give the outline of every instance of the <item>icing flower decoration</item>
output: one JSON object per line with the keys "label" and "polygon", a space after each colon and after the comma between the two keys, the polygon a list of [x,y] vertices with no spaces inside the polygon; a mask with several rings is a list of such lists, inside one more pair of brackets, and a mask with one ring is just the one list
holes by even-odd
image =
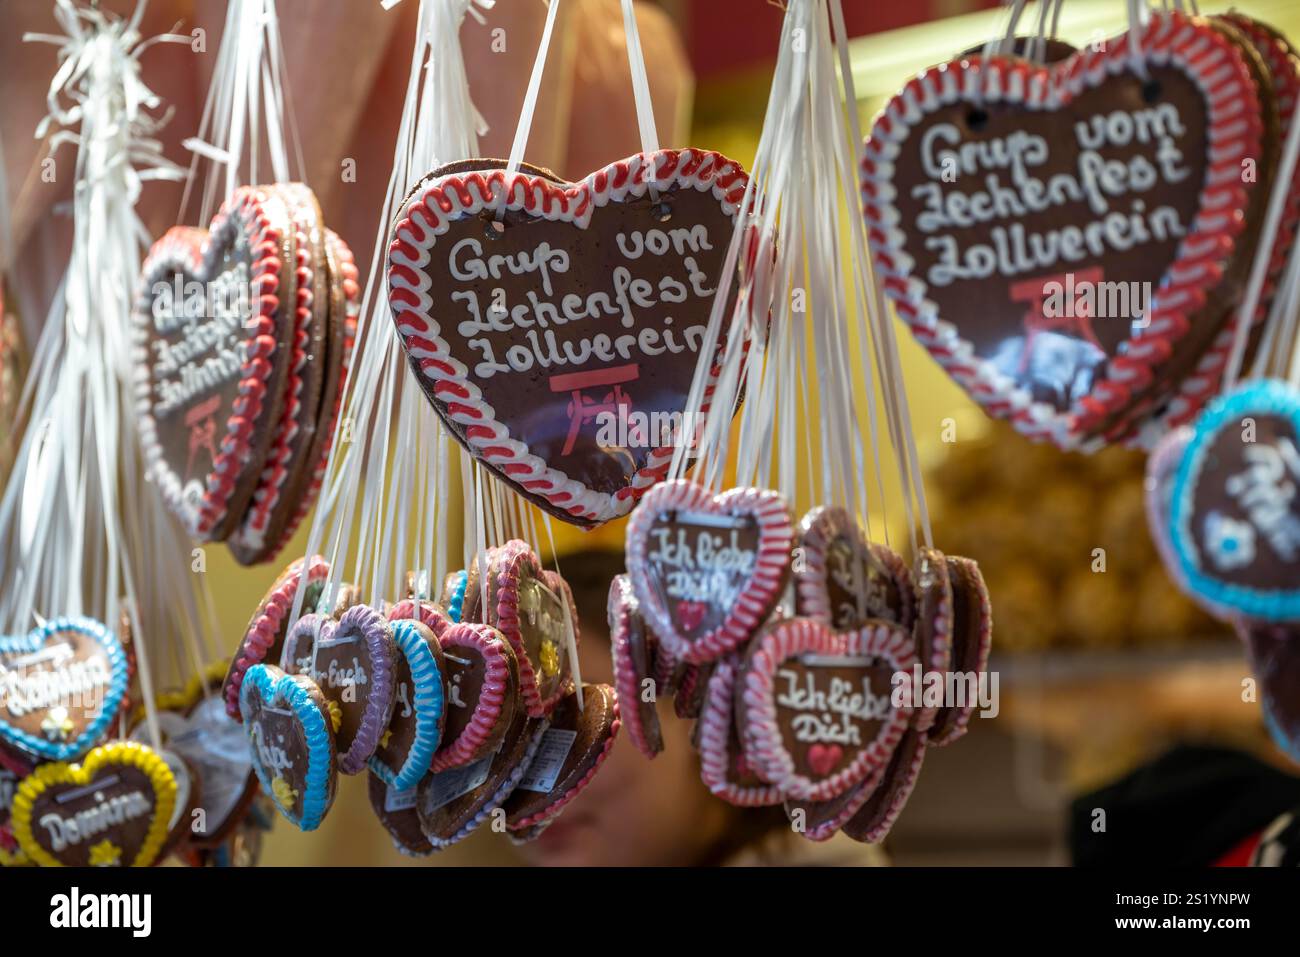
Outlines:
{"label": "icing flower decoration", "polygon": [[331,719],[332,730],[336,733],[339,731],[342,721],[342,712],[340,704],[334,700],[329,700],[327,703]]}
{"label": "icing flower decoration", "polygon": [[295,805],[299,793],[288,782],[285,778],[278,776],[273,780],[272,787],[273,794],[276,800],[282,807],[291,808]]}
{"label": "icing flower decoration", "polygon": [[1230,570],[1250,565],[1255,559],[1255,530],[1249,523],[1233,519],[1216,511],[1209,514],[1206,520],[1206,527],[1208,550],[1213,561],[1220,570]]}
{"label": "icing flower decoration", "polygon": [[41,728],[46,737],[52,741],[66,741],[75,732],[75,725],[71,720],[66,707],[59,706],[49,710],[46,718],[42,721]]}
{"label": "icing flower decoration", "polygon": [[121,849],[115,845],[110,840],[106,839],[90,847],[89,864],[96,867],[111,867],[120,866],[122,854]]}
{"label": "icing flower decoration", "polygon": [[558,647],[554,641],[547,640],[542,642],[540,649],[540,664],[545,675],[550,676],[558,673],[560,667]]}
{"label": "icing flower decoration", "polygon": [[389,743],[391,739],[392,733],[391,728],[385,731],[380,740],[380,747],[385,749],[389,747]]}

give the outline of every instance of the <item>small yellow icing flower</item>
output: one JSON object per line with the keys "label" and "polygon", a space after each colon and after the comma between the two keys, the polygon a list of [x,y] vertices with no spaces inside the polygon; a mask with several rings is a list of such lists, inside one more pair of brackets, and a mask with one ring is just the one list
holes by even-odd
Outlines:
{"label": "small yellow icing flower", "polygon": [[544,675],[552,676],[558,673],[560,665],[559,660],[558,646],[554,641],[542,641],[540,649],[540,662]]}
{"label": "small yellow icing flower", "polygon": [[384,733],[379,742],[381,748],[388,748],[392,733],[391,729],[387,729]]}
{"label": "small yellow icing flower", "polygon": [[289,809],[293,808],[298,797],[298,792],[288,782],[285,778],[278,776],[273,779],[272,786],[273,795],[278,803],[284,808]]}
{"label": "small yellow icing flower", "polygon": [[42,721],[41,728],[47,738],[52,741],[65,741],[69,739],[75,730],[75,726],[69,716],[67,708],[61,706],[50,709],[46,718]]}
{"label": "small yellow icing flower", "polygon": [[327,702],[330,715],[332,728],[335,733],[339,731],[342,721],[342,711],[340,705],[334,699]]}
{"label": "small yellow icing flower", "polygon": [[102,867],[119,866],[121,862],[122,850],[106,839],[90,847],[89,862],[90,866]]}

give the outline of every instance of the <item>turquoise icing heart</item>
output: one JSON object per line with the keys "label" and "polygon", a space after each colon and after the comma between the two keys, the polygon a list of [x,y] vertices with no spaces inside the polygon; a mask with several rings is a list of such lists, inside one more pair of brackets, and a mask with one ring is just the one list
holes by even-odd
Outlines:
{"label": "turquoise icing heart", "polygon": [[[1300,506],[1294,489],[1300,485],[1300,393],[1282,381],[1252,381],[1209,404],[1200,416],[1177,469],[1169,507],[1169,536],[1186,589],[1215,606],[1224,606],[1252,618],[1274,621],[1300,620]],[[1277,419],[1290,428],[1291,436],[1273,434],[1272,428],[1247,441],[1245,420]],[[1207,480],[1215,482],[1214,498],[1223,499],[1223,510],[1214,507],[1203,514],[1197,509],[1198,491]],[[1276,579],[1262,585],[1245,579],[1265,574]],[[1288,580],[1284,573],[1278,583],[1278,565],[1297,571]]]}
{"label": "turquoise icing heart", "polygon": [[[253,765],[263,792],[269,797],[283,816],[303,831],[311,831],[318,827],[332,802],[337,771],[329,717],[312,697],[310,679],[300,675],[288,675],[272,665],[258,664],[249,669],[240,688],[240,711],[249,737]],[[266,752],[257,739],[261,727],[252,719],[255,694],[265,707],[280,712],[289,711],[300,727],[307,754],[308,767],[302,781],[301,812],[295,813],[292,801],[287,808],[274,785],[274,768],[269,767]]]}
{"label": "turquoise icing heart", "polygon": [[415,786],[428,770],[441,739],[441,726],[445,705],[444,677],[428,644],[413,620],[398,620],[391,623],[393,637],[408,665],[413,686],[410,703],[416,714],[415,735],[406,760],[399,769],[391,767],[376,754],[369,761],[369,767],[388,787],[401,791]]}
{"label": "turquoise icing heart", "polygon": [[468,575],[466,570],[461,570],[455,573],[454,583],[448,601],[446,612],[452,623],[460,623],[463,615],[463,606],[468,584]]}
{"label": "turquoise icing heart", "polygon": [[[57,761],[73,760],[85,753],[105,734],[120,708],[128,686],[128,663],[118,636],[97,620],[79,617],[63,617],[49,621],[24,635],[0,637],[0,738],[39,758]],[[37,661],[46,650],[58,647],[47,643],[54,635],[70,632],[90,638],[103,652],[87,658],[75,672],[58,664],[48,667],[49,656]],[[30,698],[36,688],[26,689],[23,683],[32,676],[31,667],[39,665],[40,671],[57,675],[64,671],[62,678],[43,683],[42,687],[60,688],[57,697],[44,696],[39,703]],[[94,716],[75,736],[67,714],[59,715],[58,710],[94,710]],[[17,726],[17,719],[38,712],[47,712],[40,734]]]}

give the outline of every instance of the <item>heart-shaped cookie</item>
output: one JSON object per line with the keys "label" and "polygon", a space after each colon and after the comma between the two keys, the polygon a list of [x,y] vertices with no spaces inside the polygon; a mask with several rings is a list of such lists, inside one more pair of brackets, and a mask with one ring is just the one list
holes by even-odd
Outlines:
{"label": "heart-shaped cookie", "polygon": [[395,670],[396,695],[393,715],[369,764],[370,770],[387,786],[397,791],[404,791],[415,787],[428,770],[441,738],[446,715],[444,678],[445,666],[442,649],[437,636],[429,627],[413,619],[402,618],[392,622],[392,636],[398,652]]}
{"label": "heart-shaped cookie", "polygon": [[648,758],[653,758],[663,750],[663,741],[656,703],[657,697],[653,676],[654,645],[656,640],[641,615],[627,575],[618,575],[612,581],[607,604],[614,683],[622,709],[622,720],[625,731],[637,749]]}
{"label": "heart-shaped cookie", "polygon": [[389,301],[394,321],[421,386],[454,436],[509,485],[554,515],[578,525],[594,526],[627,513],[670,466],[697,362],[709,362],[712,376],[717,374],[706,331],[718,280],[748,179],[740,166],[716,153],[687,149],[637,155],[610,165],[576,183],[563,183],[545,171],[529,167],[510,176],[489,161],[459,163],[433,171],[413,192],[398,216],[388,254]]}
{"label": "heart-shaped cookie", "polygon": [[135,742],[115,742],[93,749],[80,765],[57,762],[42,765],[20,783],[12,808],[14,834],[25,854],[42,866],[149,866],[157,857],[166,838],[176,798],[176,782],[164,761],[152,750]]}
{"label": "heart-shaped cookie", "polygon": [[1131,42],[1127,35],[1044,67],[1009,58],[965,58],[924,72],[907,83],[876,119],[863,160],[864,206],[873,252],[888,294],[922,345],[989,413],[1009,419],[1022,432],[1072,446],[1129,403],[1178,352],[1182,341],[1201,341],[1204,323],[1221,324],[1228,303],[1211,303],[1236,253],[1251,184],[1243,182],[1243,161],[1258,158],[1261,140],[1259,98],[1241,51],[1203,20],[1158,12]]}
{"label": "heart-shaped cookie", "polygon": [[263,791],[285,818],[303,831],[316,830],[334,800],[338,775],[332,719],[328,702],[318,686],[304,675],[288,675],[273,665],[258,664],[249,669],[240,690],[241,715],[251,750],[252,763]]}
{"label": "heart-shaped cookie", "polygon": [[[196,847],[211,848],[223,843],[243,817],[257,789],[246,735],[239,723],[227,714],[224,699],[216,695],[200,696],[198,700],[172,707],[160,707],[155,713],[164,748],[177,754],[194,770],[196,807],[203,813],[187,822],[188,841]],[[141,720],[132,731],[131,738],[146,745],[151,741],[148,723]]]}
{"label": "heart-shaped cookie", "polygon": [[587,787],[609,754],[620,727],[619,706],[615,690],[608,685],[583,684],[583,706],[579,708],[576,691],[565,696],[552,713],[538,749],[522,778],[504,803],[507,830],[517,832],[542,827],[555,819],[567,804]]}
{"label": "heart-shaped cookie", "polygon": [[951,671],[957,675],[973,678],[976,684],[967,683],[965,688],[977,694],[968,694],[964,703],[941,707],[927,735],[927,744],[944,747],[965,734],[971,716],[977,706],[979,682],[987,682],[988,664],[992,641],[992,607],[990,597],[978,564],[970,558],[945,556],[952,595]]}
{"label": "heart-shaped cookie", "polygon": [[1281,381],[1254,381],[1212,402],[1198,419],[1175,476],[1169,525],[1171,542],[1185,586],[1215,605],[1230,608],[1248,617],[1272,621],[1300,620],[1300,437],[1300,392]]}
{"label": "heart-shaped cookie", "polygon": [[127,658],[117,635],[94,619],[65,617],[54,619],[24,635],[0,637],[0,741],[42,760],[64,761],[80,757],[103,736],[123,705],[129,679]]}
{"label": "heart-shaped cookie", "polygon": [[715,662],[707,681],[707,690],[697,726],[697,746],[700,756],[701,778],[712,793],[731,804],[741,807],[754,807],[772,805],[782,802],[781,790],[765,782],[754,774],[745,758],[736,721],[735,688],[741,661],[737,653],[732,653]]}
{"label": "heart-shaped cookie", "polygon": [[660,484],[648,493],[626,526],[626,559],[629,577],[644,616],[668,652],[685,663],[696,664],[712,660],[744,643],[757,631],[779,598],[788,577],[793,531],[786,503],[777,492],[738,487],[716,496],[708,489],[681,479]]}
{"label": "heart-shaped cookie", "polygon": [[558,577],[544,572],[536,555],[526,543],[513,539],[494,551],[489,568],[487,621],[509,640],[518,662],[520,687],[523,703],[531,717],[545,717],[572,687],[569,634],[572,627],[576,643],[577,633],[571,596]]}
{"label": "heart-shaped cookie", "polygon": [[263,661],[278,662],[288,624],[288,620],[305,566],[308,582],[303,608],[309,611],[315,607],[330,571],[328,563],[320,556],[313,556],[309,559],[296,559],[279,575],[256,609],[233,657],[222,689],[228,714],[239,721],[240,686],[247,669]]}
{"label": "heart-shaped cookie", "polygon": [[[918,610],[913,632],[917,656],[923,670],[922,681],[928,674],[937,673],[942,679],[949,670],[953,654],[954,607],[953,586],[946,557],[936,549],[922,546],[918,551],[914,576]],[[923,700],[911,702],[915,710],[914,725],[919,731],[926,732],[931,728],[939,713],[939,703],[927,703]]]}
{"label": "heart-shaped cookie", "polygon": [[493,750],[510,725],[516,709],[524,709],[519,694],[518,664],[510,644],[499,632],[487,625],[460,623],[447,629],[440,637],[446,671],[447,710],[441,743],[433,758],[431,769],[436,772],[464,765],[479,759]]}
{"label": "heart-shaped cookie", "polygon": [[338,717],[335,735],[340,773],[357,774],[364,770],[389,725],[395,705],[395,672],[397,652],[388,620],[367,605],[357,604],[344,611],[338,621],[315,613],[301,617],[285,638],[284,663],[287,674],[307,676],[316,683]]}
{"label": "heart-shaped cookie", "polygon": [[903,735],[876,786],[854,816],[840,826],[844,834],[860,842],[877,843],[884,840],[904,808],[917,782],[927,749],[927,736],[912,727]]}
{"label": "heart-shaped cookie", "polygon": [[777,622],[764,629],[750,645],[743,664],[736,702],[746,760],[763,779],[781,789],[787,797],[824,801],[846,792],[887,762],[912,717],[912,707],[892,699],[895,675],[909,675],[916,659],[911,635],[891,623],[875,622],[851,632],[832,632],[824,622],[798,617]]}
{"label": "heart-shaped cookie", "polygon": [[136,397],[142,443],[151,475],[169,507],[178,515],[193,538],[223,540],[238,523],[257,486],[283,404],[296,302],[292,219],[284,200],[271,190],[243,186],[222,207],[208,232],[182,227],[171,228],[155,245],[144,263],[135,313],[136,353]]}
{"label": "heart-shaped cookie", "polygon": [[394,847],[405,856],[424,857],[432,854],[435,849],[423,832],[416,809],[417,791],[415,787],[399,790],[388,785],[372,771],[368,777],[368,795],[373,812],[392,840]]}
{"label": "heart-shaped cookie", "polygon": [[910,629],[915,615],[915,597],[908,567],[892,549],[869,541],[857,522],[844,508],[820,505],[805,516],[799,525],[799,544],[803,551],[802,561],[795,566],[796,594],[796,614],[826,620],[837,630],[849,630],[861,626],[868,619],[890,621]]}

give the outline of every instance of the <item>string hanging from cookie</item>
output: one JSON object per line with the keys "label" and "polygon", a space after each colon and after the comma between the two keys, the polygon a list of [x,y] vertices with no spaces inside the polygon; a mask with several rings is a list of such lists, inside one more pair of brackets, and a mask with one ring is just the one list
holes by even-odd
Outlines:
{"label": "string hanging from cookie", "polygon": [[[835,505],[858,515],[871,532],[872,512],[889,516],[886,469],[892,459],[898,491],[891,497],[910,538],[918,527],[928,544],[929,525],[895,339],[871,272],[864,227],[856,213],[856,115],[839,104],[856,102],[844,47],[832,42],[831,26],[844,36],[838,4],[803,0],[788,5],[772,88],[746,200],[718,288],[726,288],[728,274],[739,274],[741,283],[734,310],[720,295],[714,299],[709,335],[723,352],[716,387],[709,395],[706,370],[698,366],[686,418],[698,425],[698,447],[678,446],[669,475],[682,478],[695,456],[694,480],[718,491],[726,481],[734,443],[735,483],[777,489],[792,503]],[[744,394],[744,404],[734,431],[727,416],[709,413],[730,408]],[[888,520],[878,532],[888,542]],[[841,243],[841,229],[849,232],[849,244]]]}
{"label": "string hanging from cookie", "polygon": [[155,487],[145,480],[132,397],[131,299],[143,254],[143,228],[133,206],[152,180],[179,180],[183,173],[163,157],[157,135],[166,117],[160,98],[141,81],[140,58],[156,42],[189,43],[189,37],[166,35],[146,40],[138,33],[143,4],[129,18],[59,0],[54,11],[63,35],[27,35],[26,40],[56,45],[60,64],[48,92],[49,113],[37,129],[55,155],[68,146],[75,150],[74,235],[67,271],[46,319],[33,370],[30,421],[0,508],[0,577],[8,584],[0,602],[0,631],[23,632],[35,621],[65,615],[89,615],[115,628],[123,615],[130,624],[143,694],[153,697],[150,653],[177,636],[205,633],[203,578],[190,572],[192,557],[187,539],[161,506]]}

